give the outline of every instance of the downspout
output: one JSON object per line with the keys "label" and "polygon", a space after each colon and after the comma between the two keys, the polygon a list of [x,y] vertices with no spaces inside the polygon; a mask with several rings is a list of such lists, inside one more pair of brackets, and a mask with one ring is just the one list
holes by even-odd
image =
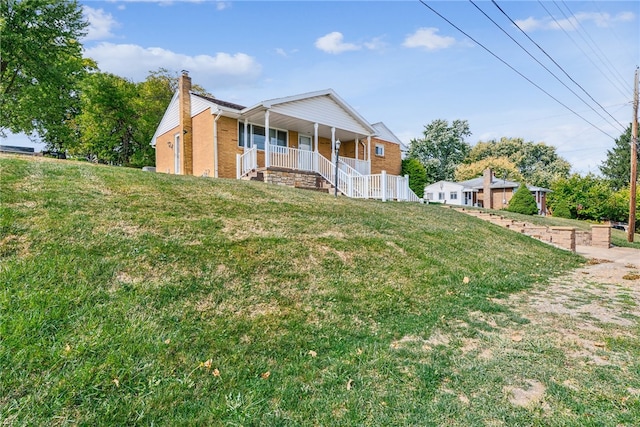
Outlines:
{"label": "downspout", "polygon": [[213,130],[214,138],[214,177],[218,179],[218,168],[219,170],[218,163],[218,132],[217,123],[222,114],[222,110],[218,109],[217,114],[214,120]]}

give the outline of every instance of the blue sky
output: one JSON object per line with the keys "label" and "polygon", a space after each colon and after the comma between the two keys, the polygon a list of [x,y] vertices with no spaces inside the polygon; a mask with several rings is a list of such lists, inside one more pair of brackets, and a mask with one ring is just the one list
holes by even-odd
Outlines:
{"label": "blue sky", "polygon": [[[176,71],[187,69],[195,82],[219,98],[249,106],[266,99],[331,88],[372,123],[382,121],[404,142],[421,137],[424,126],[436,119],[468,120],[472,134],[467,140],[470,144],[506,136],[550,144],[580,173],[595,172],[616,138],[631,121],[633,72],[640,63],[640,2],[634,1],[499,1],[495,2],[588,93],[573,84],[491,1],[475,1],[478,6],[586,102],[588,106],[549,74],[468,1],[424,1],[470,36],[465,36],[418,1],[258,1],[109,1],[80,1],[91,24],[84,42],[85,55],[96,60],[101,70],[139,81],[160,67]],[[475,43],[474,39],[593,125],[576,116]],[[607,112],[589,98],[594,98]]]}

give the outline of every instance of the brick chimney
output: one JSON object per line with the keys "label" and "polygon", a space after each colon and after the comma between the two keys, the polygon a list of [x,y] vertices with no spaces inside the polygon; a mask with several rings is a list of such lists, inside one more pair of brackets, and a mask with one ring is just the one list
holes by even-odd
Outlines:
{"label": "brick chimney", "polygon": [[191,112],[190,92],[191,88],[191,79],[188,74],[188,71],[183,70],[179,80],[180,133],[182,141],[183,153],[183,174],[188,175],[193,175],[193,131]]}
{"label": "brick chimney", "polygon": [[492,169],[488,168],[483,171],[483,207],[489,209],[493,209],[493,199],[491,190],[491,186],[493,179],[493,173]]}

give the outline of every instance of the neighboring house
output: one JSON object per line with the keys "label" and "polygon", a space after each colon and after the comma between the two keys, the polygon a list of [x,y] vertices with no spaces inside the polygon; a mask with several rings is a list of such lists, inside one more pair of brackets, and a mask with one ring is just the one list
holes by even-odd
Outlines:
{"label": "neighboring house", "polygon": [[[408,187],[408,178],[399,176],[401,169],[401,141],[382,123],[370,124],[331,89],[264,101],[250,107],[190,93],[191,79],[184,71],[179,82],[179,88],[170,103],[156,131],[151,143],[156,151],[156,171],[164,173],[242,179],[258,179],[268,182],[301,187],[318,187],[336,184],[340,192],[351,197],[410,200],[419,200]],[[339,160],[336,174],[336,151]]]}
{"label": "neighboring house", "polygon": [[[497,210],[506,208],[513,195],[520,185],[518,182],[509,181],[505,179],[496,178],[491,169],[486,169],[481,177],[459,182],[440,181],[425,187],[425,200],[455,205],[484,207]],[[539,215],[544,215],[548,213],[546,202],[546,194],[552,190],[533,186],[527,186],[536,200]]]}

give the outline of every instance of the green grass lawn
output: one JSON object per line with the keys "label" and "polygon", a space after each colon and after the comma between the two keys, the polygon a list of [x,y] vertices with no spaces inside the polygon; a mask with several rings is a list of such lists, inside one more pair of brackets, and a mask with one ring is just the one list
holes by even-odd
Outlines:
{"label": "green grass lawn", "polygon": [[[65,161],[0,157],[0,390],[0,424],[7,425],[545,425],[571,425],[572,414],[556,413],[552,419],[544,412],[511,406],[500,391],[507,382],[494,367],[491,373],[456,366],[465,339],[474,339],[494,326],[476,319],[497,314],[518,325],[527,322],[495,299],[529,288],[582,263],[583,258],[454,211],[429,205],[361,201],[252,182],[175,176]],[[422,343],[463,323],[470,326],[446,345],[431,342],[432,351],[415,351],[401,343]],[[452,383],[467,385],[477,409],[471,412],[460,400],[443,398],[442,390]],[[573,394],[563,387],[561,399],[575,400],[574,408],[595,403],[614,412],[616,403],[602,402],[602,394]],[[541,353],[542,363],[563,364],[561,355]],[[616,425],[623,417],[603,424],[596,415],[587,419],[591,425]],[[485,379],[492,383],[474,396],[473,389]]]}

